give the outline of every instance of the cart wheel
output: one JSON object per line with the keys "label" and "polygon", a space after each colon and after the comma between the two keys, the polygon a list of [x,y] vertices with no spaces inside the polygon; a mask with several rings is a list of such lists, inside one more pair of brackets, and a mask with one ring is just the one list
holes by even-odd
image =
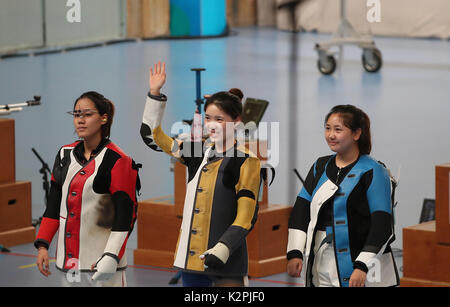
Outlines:
{"label": "cart wheel", "polygon": [[333,73],[335,71],[337,64],[336,66],[336,61],[334,57],[331,55],[327,55],[325,59],[319,57],[317,64],[318,64],[318,68],[321,73],[325,75],[329,75]]}
{"label": "cart wheel", "polygon": [[382,56],[380,50],[376,48],[365,50],[364,49],[362,56],[362,61],[364,69],[368,72],[375,73],[373,72],[378,72],[382,66]]}

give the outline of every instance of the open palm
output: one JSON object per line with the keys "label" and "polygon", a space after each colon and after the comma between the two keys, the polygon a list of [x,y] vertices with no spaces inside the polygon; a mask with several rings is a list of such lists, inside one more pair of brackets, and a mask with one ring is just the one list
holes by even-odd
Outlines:
{"label": "open palm", "polygon": [[157,94],[159,95],[161,89],[165,83],[166,79],[165,63],[161,63],[160,61],[154,65],[155,66],[150,68],[150,79],[149,77],[150,92],[153,94]]}

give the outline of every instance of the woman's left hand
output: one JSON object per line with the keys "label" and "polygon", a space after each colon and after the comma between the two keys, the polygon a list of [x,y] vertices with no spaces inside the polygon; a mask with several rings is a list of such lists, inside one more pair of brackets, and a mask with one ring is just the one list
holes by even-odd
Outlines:
{"label": "woman's left hand", "polygon": [[349,287],[364,287],[365,285],[366,276],[367,274],[363,271],[359,269],[355,269],[352,274],[350,278],[349,285]]}

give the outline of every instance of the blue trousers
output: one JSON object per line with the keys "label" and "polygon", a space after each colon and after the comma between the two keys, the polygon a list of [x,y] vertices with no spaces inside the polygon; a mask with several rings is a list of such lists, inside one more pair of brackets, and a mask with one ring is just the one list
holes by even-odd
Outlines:
{"label": "blue trousers", "polygon": [[209,275],[186,272],[181,272],[182,283],[183,287],[211,287],[213,283],[213,281],[207,276]]}

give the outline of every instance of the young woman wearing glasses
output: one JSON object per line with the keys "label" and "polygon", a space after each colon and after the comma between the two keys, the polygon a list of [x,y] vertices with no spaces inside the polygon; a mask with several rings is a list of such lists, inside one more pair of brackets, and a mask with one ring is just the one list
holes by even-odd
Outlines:
{"label": "young woman wearing glasses", "polygon": [[45,276],[50,275],[48,249],[58,229],[56,265],[58,270],[65,272],[62,276],[62,283],[67,286],[126,286],[125,270],[127,265],[126,254],[126,244],[136,219],[136,187],[139,187],[138,168],[134,161],[109,139],[115,109],[113,103],[97,92],[88,92],[81,95],[75,102],[73,112],[67,112],[73,116],[73,124],[80,140],[68,145],[62,146],[56,157],[52,173],[50,193],[47,206],[35,243],[38,250],[37,263],[39,271]]}

